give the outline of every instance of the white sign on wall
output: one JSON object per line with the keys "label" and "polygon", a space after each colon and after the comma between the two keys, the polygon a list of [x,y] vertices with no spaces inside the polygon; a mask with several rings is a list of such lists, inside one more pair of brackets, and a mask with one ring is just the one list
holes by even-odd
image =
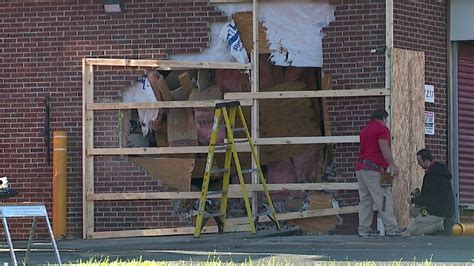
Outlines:
{"label": "white sign on wall", "polygon": [[434,87],[433,85],[429,85],[425,84],[425,102],[434,103]]}
{"label": "white sign on wall", "polygon": [[425,111],[425,112],[424,122],[425,128],[425,134],[428,135],[434,135],[435,133],[434,113],[435,112]]}

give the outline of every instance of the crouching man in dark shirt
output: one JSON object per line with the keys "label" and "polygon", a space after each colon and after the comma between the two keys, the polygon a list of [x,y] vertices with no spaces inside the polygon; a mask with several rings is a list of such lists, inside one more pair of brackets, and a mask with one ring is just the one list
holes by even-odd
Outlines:
{"label": "crouching man in dark shirt", "polygon": [[[426,170],[423,180],[421,191],[417,196],[410,196],[407,200],[409,204],[415,204],[421,207],[418,215],[414,218],[412,223],[408,229],[408,233],[413,236],[416,235],[429,234],[444,230],[445,224],[445,220],[451,220],[454,213],[454,200],[451,182],[452,176],[446,166],[434,160],[431,151],[427,149],[421,149],[417,154],[417,160],[419,165]],[[451,228],[446,228],[445,232],[450,232]]]}

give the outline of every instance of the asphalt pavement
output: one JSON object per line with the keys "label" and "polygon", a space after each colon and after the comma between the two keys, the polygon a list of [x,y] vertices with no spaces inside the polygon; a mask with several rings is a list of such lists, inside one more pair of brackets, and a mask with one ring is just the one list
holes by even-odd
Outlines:
{"label": "asphalt pavement", "polygon": [[[474,265],[474,236],[449,236],[388,237],[376,236],[364,237],[336,235],[302,235],[300,231],[245,233],[204,234],[198,239],[190,235],[182,236],[150,237],[91,240],[73,239],[61,240],[57,242],[63,264],[103,258],[127,260],[138,259],[160,261],[194,262],[218,260],[224,262],[231,262],[239,263],[252,260],[252,262],[265,261],[280,261],[288,265],[305,265],[324,264],[328,262],[370,262],[390,264],[396,263],[425,264],[426,262],[448,264]],[[46,245],[36,245],[28,260],[33,264],[39,264],[56,263],[51,247]],[[19,264],[25,255],[26,242],[13,242]],[[1,248],[0,261],[12,264],[6,243]]]}

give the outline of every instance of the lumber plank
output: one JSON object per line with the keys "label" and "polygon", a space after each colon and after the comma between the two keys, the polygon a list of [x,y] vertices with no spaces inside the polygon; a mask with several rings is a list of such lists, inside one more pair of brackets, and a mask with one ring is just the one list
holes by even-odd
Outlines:
{"label": "lumber plank", "polygon": [[[94,77],[93,66],[87,63],[85,59],[82,61],[83,87],[83,103],[82,107],[83,113],[83,144],[82,148],[83,178],[83,197],[89,193],[93,193],[94,189],[94,156],[86,156],[87,152],[93,149],[94,133],[93,124],[94,126],[94,115],[93,111],[87,109],[87,104],[93,103],[94,97]],[[87,238],[88,234],[94,231],[94,202],[87,201],[83,201],[83,238]]]}
{"label": "lumber plank", "polygon": [[187,100],[189,96],[193,90],[193,85],[190,78],[188,73],[186,72],[185,72],[180,75],[179,75],[178,79],[180,83],[181,87],[184,91],[185,99],[182,100]]}
{"label": "lumber plank", "polygon": [[[171,228],[153,229],[131,230],[116,231],[100,232],[96,232],[90,233],[90,239],[115,238],[135,237],[148,236],[154,236],[177,235],[186,235],[194,233],[194,227],[180,227],[178,228]],[[217,226],[206,226],[202,229],[201,233],[217,233],[218,231]]]}
{"label": "lumber plank", "polygon": [[[305,218],[318,217],[334,215],[354,213],[358,213],[358,206],[349,206],[347,207],[331,208],[312,210],[297,212],[277,213],[277,218],[279,221],[284,220],[300,219]],[[226,219],[226,225],[243,224],[248,224],[248,217],[240,217],[238,218],[232,218]],[[267,217],[259,217],[259,222],[267,222],[272,221]]]}
{"label": "lumber plank", "polygon": [[157,68],[162,70],[185,69],[235,69],[250,70],[252,65],[248,64],[231,62],[200,62],[163,60],[153,60],[131,59],[120,59],[98,58],[86,58],[86,62],[91,65],[106,66],[121,66],[150,67]]}
{"label": "lumber plank", "polygon": [[[201,197],[201,192],[144,192],[140,193],[88,193],[86,196],[87,201],[104,201],[127,200],[173,199],[197,199]],[[291,184],[267,184],[268,190],[273,192],[282,191],[293,191],[302,190],[306,191],[321,190],[357,190],[359,184],[355,183],[295,183]],[[234,198],[241,198],[242,196],[240,185],[229,185],[229,197]],[[259,192],[264,191],[262,184],[247,184],[246,187],[248,192]],[[220,194],[208,195],[209,198],[220,198]]]}
{"label": "lumber plank", "polygon": [[166,81],[162,75],[159,75],[158,84],[158,88],[163,97],[163,100],[166,101],[172,101],[173,99],[169,88],[166,82]]}
{"label": "lumber plank", "polygon": [[[128,148],[91,148],[87,150],[87,156],[96,155],[153,155],[176,154],[193,154],[208,153],[208,146],[183,146],[179,147],[150,147]],[[235,146],[239,152],[250,152],[248,145],[243,144],[239,144]],[[224,153],[226,150],[220,150],[215,153]]]}
{"label": "lumber plank", "polygon": [[[158,147],[122,148],[89,148],[86,155],[124,155],[131,154],[135,155],[156,154],[173,154],[196,153],[208,153],[208,146],[182,146],[180,147]],[[273,145],[296,144],[310,144],[333,143],[359,143],[359,136],[331,136],[327,137],[323,136],[317,136],[315,137],[297,137],[275,138],[259,138],[254,141],[254,145]],[[239,152],[248,152],[251,150],[244,144],[237,144],[236,147]]]}
{"label": "lumber plank", "polygon": [[167,100],[163,94],[163,93],[160,92],[159,85],[159,76],[155,70],[151,70],[147,72],[147,78],[149,81],[156,98],[159,101],[163,99],[163,100]]}
{"label": "lumber plank", "polygon": [[[210,107],[214,107],[218,103],[225,102],[221,100],[204,100],[202,101],[164,101],[152,103],[125,103],[121,102],[113,103],[90,103],[86,104],[86,110],[108,110],[131,109],[140,109],[163,108],[189,108]],[[240,100],[241,106],[252,106],[252,100]]]}
{"label": "lumber plank", "polygon": [[[124,193],[105,193],[87,194],[87,200],[94,201],[101,201],[136,200],[151,200],[180,199],[199,199],[201,196],[201,192],[176,192],[158,192]],[[242,198],[242,192],[235,190],[229,192],[229,198]],[[212,195],[208,195],[208,198],[221,198],[221,194],[214,194]]]}
{"label": "lumber plank", "polygon": [[359,143],[359,136],[354,135],[352,136],[328,136],[330,137],[322,136],[298,137],[285,137],[263,138],[259,138],[255,140],[255,145],[281,145],[304,144],[312,144],[335,143]]}
{"label": "lumber plank", "polygon": [[301,98],[331,97],[353,97],[376,96],[382,96],[389,95],[390,91],[386,89],[350,89],[348,90],[331,90],[323,91],[325,90],[317,91],[281,91],[277,92],[273,91],[267,92],[254,92],[232,93],[224,93],[224,99],[229,100],[256,99],[262,99]]}

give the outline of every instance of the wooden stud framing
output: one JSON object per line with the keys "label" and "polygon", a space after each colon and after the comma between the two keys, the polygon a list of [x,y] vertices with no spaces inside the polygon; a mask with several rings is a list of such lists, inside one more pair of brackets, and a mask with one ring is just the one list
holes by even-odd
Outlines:
{"label": "wooden stud framing", "polygon": [[[258,48],[259,50],[258,41],[259,26],[258,17],[259,15],[258,0],[252,0],[252,39],[253,48],[252,55],[251,64],[252,68],[251,73],[251,93],[259,93],[259,55]],[[259,136],[259,104],[257,100],[253,99],[251,110],[251,133],[252,139],[256,145],[255,141]],[[257,203],[258,199],[255,191],[252,196],[252,209],[255,215],[257,211]],[[259,183],[259,180],[257,172],[252,172],[252,184],[256,184]],[[255,148],[255,153],[258,159],[260,156],[260,149],[258,145]],[[256,170],[257,166],[255,160],[252,160],[252,168]]]}
{"label": "wooden stud framing", "polygon": [[224,99],[246,100],[251,99],[270,99],[293,98],[305,98],[338,97],[348,97],[371,96],[382,96],[389,95],[389,91],[385,89],[356,89],[352,90],[335,90],[313,91],[286,91],[266,92],[244,93],[226,93]]}
{"label": "wooden stud framing", "polygon": [[[141,193],[111,193],[89,194],[86,196],[88,200],[101,201],[130,200],[173,199],[200,199],[200,192],[143,192]],[[295,183],[293,184],[267,184],[268,191],[280,191],[303,190],[313,191],[314,190],[357,190],[357,183]],[[239,185],[229,185],[229,198],[242,198]],[[263,191],[263,187],[258,184],[249,184],[247,186],[248,192],[259,192]],[[220,198],[220,194],[209,195],[209,198]]]}
{"label": "wooden stud framing", "polygon": [[90,58],[86,58],[87,64],[100,66],[104,66],[143,67],[151,67],[166,70],[189,69],[234,69],[251,70],[251,64],[246,64],[227,62],[188,62],[182,61],[160,60],[151,60],[129,59],[112,59]]}
{"label": "wooden stud framing", "polygon": [[86,199],[86,195],[94,192],[94,156],[87,156],[87,151],[93,148],[93,132],[94,120],[93,111],[86,110],[86,105],[92,103],[94,90],[93,89],[93,65],[88,64],[84,58],[82,63],[83,73],[83,145],[83,238],[88,238],[94,231],[94,202],[85,200]]}
{"label": "wooden stud framing", "polygon": [[[259,138],[258,99],[297,98],[380,96],[384,96],[388,107],[390,102],[390,85],[386,81],[386,89],[334,90],[312,91],[259,92],[258,15],[258,0],[211,0],[211,2],[220,3],[252,2],[253,8],[253,44],[252,59],[250,64],[219,62],[192,62],[160,60],[117,59],[83,58],[83,191],[83,237],[89,239],[121,237],[152,236],[193,234],[194,227],[98,232],[94,231],[94,201],[131,200],[174,199],[196,199],[200,197],[200,192],[153,192],[131,193],[94,193],[94,156],[101,155],[117,155],[176,154],[207,153],[209,147],[170,147],[148,148],[94,148],[93,141],[94,111],[103,110],[118,110],[142,108],[173,108],[214,107],[218,101],[162,101],[155,103],[94,103],[94,66],[151,67],[163,70],[198,69],[232,69],[251,70],[251,93],[228,93],[224,95],[224,99],[240,99],[242,106],[251,106],[251,133],[258,155],[258,146],[267,145],[306,144],[329,143],[354,143],[359,142],[358,136],[293,137],[273,138]],[[304,184],[268,184],[269,191],[296,190],[357,190],[357,183],[306,183]],[[346,207],[291,213],[279,214],[279,219],[295,219],[357,212],[357,206]],[[253,210],[256,210],[257,192],[262,191],[261,185],[257,184],[257,179],[255,175],[247,187],[252,198]],[[249,231],[245,224],[238,224],[238,218],[229,219],[224,231]],[[239,187],[230,186],[229,197],[241,198]],[[217,226],[208,226],[203,228],[203,233],[217,233]],[[386,62],[390,62],[389,67],[391,67],[391,46],[387,46],[386,53]],[[386,0],[392,8],[387,7],[387,20],[393,9],[393,0]],[[387,37],[387,45],[394,42],[389,39],[391,32]],[[249,152],[248,148],[240,147],[240,151]],[[389,22],[386,28],[391,27],[393,33],[393,23]]]}
{"label": "wooden stud framing", "polygon": [[[143,109],[152,108],[187,108],[210,107],[214,107],[216,103],[223,102],[216,100],[205,100],[203,101],[163,101],[152,103],[126,103],[122,102],[118,103],[91,103],[86,105],[87,110],[109,110],[122,109],[120,110],[129,109],[135,109],[139,108]],[[241,103],[242,106],[251,106],[253,101],[249,100],[242,100]]]}
{"label": "wooden stud framing", "polygon": [[[385,87],[388,91],[392,89],[392,71],[393,49],[393,33],[394,35],[393,26],[393,0],[386,0],[386,36],[385,59]],[[390,114],[388,118],[389,120],[388,124],[390,128],[391,122],[391,99],[389,93],[385,98],[385,108]]]}

